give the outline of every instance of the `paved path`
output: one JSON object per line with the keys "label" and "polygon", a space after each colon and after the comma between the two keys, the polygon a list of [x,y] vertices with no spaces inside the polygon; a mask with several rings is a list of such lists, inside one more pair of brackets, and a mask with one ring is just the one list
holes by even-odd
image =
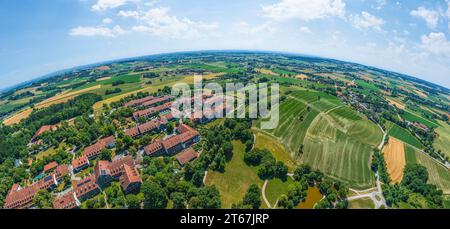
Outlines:
{"label": "paved path", "polygon": [[265,190],[267,185],[269,181],[270,180],[265,180],[265,181],[262,188],[262,196],[265,203],[269,209],[272,209],[272,207],[268,200],[267,199],[265,194]]}
{"label": "paved path", "polygon": [[205,171],[204,177],[203,180],[203,184],[206,184],[206,180],[208,172],[209,171]]}

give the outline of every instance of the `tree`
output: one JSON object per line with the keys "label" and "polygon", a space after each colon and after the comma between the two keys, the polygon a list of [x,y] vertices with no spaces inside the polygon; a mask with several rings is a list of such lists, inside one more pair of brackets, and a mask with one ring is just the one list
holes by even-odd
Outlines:
{"label": "tree", "polygon": [[294,208],[294,204],[292,200],[289,199],[287,195],[282,195],[279,200],[277,206],[284,209],[292,209]]}
{"label": "tree", "polygon": [[54,199],[51,193],[50,193],[46,190],[40,190],[35,196],[33,200],[33,203],[36,208],[41,209],[50,209],[52,208],[53,200]]}
{"label": "tree", "polygon": [[100,156],[100,160],[111,161],[112,157],[112,151],[109,149],[103,149],[101,152]]}
{"label": "tree", "polygon": [[186,209],[186,199],[184,194],[180,192],[175,192],[171,194],[171,198],[173,202],[173,208],[176,209]]}
{"label": "tree", "polygon": [[261,193],[259,188],[256,184],[252,184],[247,191],[243,199],[243,205],[251,205],[253,209],[259,209],[261,205]]}
{"label": "tree", "polygon": [[167,206],[168,200],[166,194],[164,190],[159,184],[149,180],[146,180],[143,184],[141,189],[144,194],[144,208],[149,209],[165,209]]}
{"label": "tree", "polygon": [[196,209],[219,209],[221,206],[220,194],[216,186],[210,186],[208,187],[200,188],[197,195],[191,198],[189,202],[189,208]]}
{"label": "tree", "polygon": [[126,200],[128,208],[129,209],[140,209],[141,207],[141,205],[142,199],[138,197],[139,196],[132,194],[130,194],[126,196]]}
{"label": "tree", "polygon": [[285,180],[287,178],[288,168],[283,162],[279,161],[277,161],[275,165],[275,176],[281,178],[279,179]]}

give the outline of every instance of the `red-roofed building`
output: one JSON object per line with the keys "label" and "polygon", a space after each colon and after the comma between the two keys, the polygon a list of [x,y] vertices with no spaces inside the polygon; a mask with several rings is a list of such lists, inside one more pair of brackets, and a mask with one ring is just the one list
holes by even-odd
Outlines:
{"label": "red-roofed building", "polygon": [[200,136],[198,132],[191,127],[184,124],[182,124],[178,127],[178,131],[180,134],[172,136],[166,139],[161,141],[157,141],[149,145],[144,148],[145,153],[150,156],[158,156],[162,153],[169,155],[173,155],[179,152],[184,149],[186,149],[200,140]]}
{"label": "red-roofed building", "polygon": [[134,127],[132,128],[131,128],[127,130],[125,130],[125,134],[133,138],[135,138],[139,136],[140,136],[139,130],[138,127]]}
{"label": "red-roofed building", "polygon": [[142,136],[143,135],[147,133],[159,131],[160,129],[161,124],[159,119],[155,119],[155,120],[150,121],[138,126],[139,132]]}
{"label": "red-roofed building", "polygon": [[100,189],[96,182],[94,175],[90,175],[78,181],[73,181],[73,186],[72,191],[60,197],[55,199],[53,203],[53,208],[58,209],[72,209],[77,208],[82,204],[80,203],[100,193]]}
{"label": "red-roofed building", "polygon": [[178,163],[182,166],[187,163],[199,157],[199,153],[195,151],[192,147],[191,147],[177,155],[176,160],[177,158]]}
{"label": "red-roofed building", "polygon": [[96,182],[95,175],[91,175],[79,181],[75,181],[73,185],[73,191],[76,195],[76,198],[81,202],[90,198],[100,193],[100,189]]}
{"label": "red-roofed building", "polygon": [[14,184],[11,189],[8,193],[5,199],[3,208],[8,209],[19,209],[28,208],[32,206],[34,197],[39,190],[52,189],[58,185],[58,181],[64,176],[68,174],[68,165],[63,165],[57,167],[53,172],[53,173],[36,182],[29,186],[22,188],[18,185]]}
{"label": "red-roofed building", "polygon": [[124,104],[124,107],[129,107],[142,105],[142,103],[149,101],[155,98],[152,96],[148,96],[143,98],[130,101]]}
{"label": "red-roofed building", "polygon": [[161,141],[156,141],[148,145],[144,148],[144,152],[149,156],[158,156],[164,153],[165,152]]}
{"label": "red-roofed building", "polygon": [[115,160],[109,164],[108,168],[110,172],[113,179],[117,179],[122,175],[123,171],[123,165],[127,165],[133,167],[135,166],[135,164],[132,157],[131,156],[128,156]]}
{"label": "red-roofed building", "polygon": [[84,169],[90,166],[89,160],[86,155],[83,155],[79,157],[72,160],[72,166],[73,170],[75,173],[79,172]]}
{"label": "red-roofed building", "polygon": [[44,166],[43,171],[45,173],[53,171],[53,169],[55,169],[58,165],[58,163],[54,161],[52,162],[51,162],[48,164]]}
{"label": "red-roofed building", "polygon": [[115,138],[114,136],[111,136],[101,139],[96,143],[95,144],[85,148],[84,152],[83,150],[83,155],[87,157],[90,160],[94,159],[96,157],[100,154],[102,150],[106,148],[110,148],[114,147],[115,143]]}
{"label": "red-roofed building", "polygon": [[171,109],[172,105],[172,102],[169,102],[158,106],[149,108],[144,110],[134,112],[133,114],[133,118],[136,120],[141,117],[148,118],[156,115],[160,113]]}
{"label": "red-roofed building", "polygon": [[139,190],[142,182],[141,178],[138,171],[134,166],[132,167],[126,164],[124,165],[123,166],[123,173],[119,179],[121,187],[123,188],[125,194],[132,193],[134,193]]}
{"label": "red-roofed building", "polygon": [[112,180],[110,171],[108,167],[109,167],[109,162],[107,161],[98,161],[96,165],[94,167],[94,174],[98,185],[103,188],[104,187],[109,186]]}
{"label": "red-roofed building", "polygon": [[143,105],[141,106],[150,107],[163,103],[164,103],[173,99],[175,98],[172,96],[161,96],[145,102],[141,104]]}
{"label": "red-roofed building", "polygon": [[[124,187],[123,185],[125,191],[130,191],[138,189],[140,186],[141,181],[133,160],[132,156],[128,156],[115,160],[113,162],[103,161],[99,161],[94,168],[94,174],[96,181],[97,185],[101,187],[108,187],[113,180],[119,180],[121,183],[124,182]],[[137,186],[137,182],[139,182],[139,186]],[[127,167],[129,171],[126,171]],[[127,176],[124,179],[123,176]],[[140,179],[138,181],[136,177]]]}
{"label": "red-roofed building", "polygon": [[75,192],[71,191],[70,192],[66,194],[61,197],[55,199],[53,203],[53,208],[56,209],[74,209],[79,207],[80,205],[79,201],[76,196]]}
{"label": "red-roofed building", "polygon": [[36,132],[31,139],[31,142],[35,142],[33,141],[39,136],[45,132],[49,131],[53,131],[57,129],[59,127],[56,125],[45,125],[41,127],[36,131]]}

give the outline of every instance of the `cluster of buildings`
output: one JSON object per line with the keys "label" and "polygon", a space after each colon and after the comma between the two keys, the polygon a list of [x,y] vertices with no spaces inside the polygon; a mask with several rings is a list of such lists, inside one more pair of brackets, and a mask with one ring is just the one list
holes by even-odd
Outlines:
{"label": "cluster of buildings", "polygon": [[[79,180],[72,180],[71,188],[58,195],[53,204],[54,209],[71,209],[80,207],[82,202],[99,194],[103,188],[110,186],[113,181],[118,181],[125,194],[138,192],[142,182],[139,172],[134,161],[130,155],[111,161],[99,161],[95,164],[93,173]],[[50,174],[32,184],[24,188],[14,183],[5,200],[4,208],[32,208],[34,198],[38,191],[46,189],[50,191],[57,187],[58,183],[65,175],[70,175],[71,171],[78,173],[92,166],[92,162],[101,154],[104,149],[115,147],[115,136],[109,136],[99,140],[94,144],[85,148],[80,156],[73,159],[70,165],[59,165],[55,161],[44,166],[44,174]],[[123,106],[137,109],[133,115],[133,119],[146,118],[153,118],[151,120],[132,128],[125,130],[125,134],[133,138],[137,138],[149,133],[158,133],[165,130],[169,121],[176,120],[171,112],[165,112],[171,110],[174,96],[161,96],[157,97],[150,96],[128,102]],[[150,156],[158,156],[165,155],[170,156],[177,155],[176,159],[179,164],[183,165],[197,158],[200,154],[193,149],[192,145],[200,141],[200,135],[198,131],[185,124],[180,124],[176,129],[175,134],[164,139],[157,140],[144,147],[144,153]],[[44,132],[56,130],[58,126],[47,125],[40,128],[30,141],[35,144],[35,139]],[[205,122],[213,117],[197,118],[192,114],[191,118],[192,122]],[[213,112],[225,110],[226,106],[221,105],[212,107]],[[214,102],[216,98],[210,96],[204,97],[204,101]]]}
{"label": "cluster of buildings", "polygon": [[137,138],[142,136],[148,133],[158,133],[166,128],[166,124],[170,121],[174,120],[174,118],[171,113],[166,113],[168,114],[160,114],[159,118],[154,119],[145,123],[139,125],[135,127],[125,130],[125,134],[133,138]]}
{"label": "cluster of buildings", "polygon": [[107,161],[98,161],[94,168],[94,173],[78,181],[73,181],[72,190],[64,195],[56,199],[53,203],[53,207],[56,209],[69,209],[78,208],[82,202],[97,195],[102,191],[100,190],[107,187],[114,181],[119,181],[122,188],[125,194],[132,193],[139,191],[142,181],[134,162],[132,156],[126,156],[111,162]]}
{"label": "cluster of buildings", "polygon": [[41,179],[34,183],[28,186],[23,188],[19,184],[14,184],[8,193],[4,201],[3,209],[21,209],[28,208],[32,206],[35,195],[41,190],[52,190],[58,186],[60,180],[65,176],[69,174],[69,165],[60,165],[46,171],[50,174],[45,176]]}
{"label": "cluster of buildings", "polygon": [[425,132],[427,132],[431,129],[427,128],[429,127],[423,124],[418,122],[414,122],[406,121],[407,125],[410,126],[414,126],[414,127],[419,129]]}
{"label": "cluster of buildings", "polygon": [[186,150],[191,146],[196,143],[200,140],[200,135],[197,130],[185,124],[180,124],[176,131],[178,133],[163,140],[157,140],[152,143],[148,145],[144,148],[144,152],[149,156],[154,156],[167,155],[169,156],[174,155],[184,150]]}

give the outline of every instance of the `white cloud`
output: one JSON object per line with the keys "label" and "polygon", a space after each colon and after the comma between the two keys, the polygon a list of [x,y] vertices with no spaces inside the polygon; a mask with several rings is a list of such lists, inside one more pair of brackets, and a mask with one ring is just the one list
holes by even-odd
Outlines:
{"label": "white cloud", "polygon": [[103,11],[105,10],[117,8],[117,7],[122,6],[134,1],[138,1],[136,0],[98,0],[97,3],[92,6],[92,10],[97,11]]}
{"label": "white cloud", "polygon": [[262,10],[265,17],[278,21],[290,19],[300,19],[306,21],[334,16],[339,16],[343,17],[345,13],[345,3],[341,0],[313,0],[315,1],[307,0],[282,0],[276,4],[264,6],[263,5]]}
{"label": "white cloud", "polygon": [[311,34],[312,32],[309,27],[303,26],[301,27],[300,28],[300,32],[304,33]]}
{"label": "white cloud", "polygon": [[128,33],[119,26],[117,25],[112,28],[104,27],[86,27],[80,26],[72,29],[70,33],[71,36],[86,36],[90,37],[97,36],[110,37],[114,37]]}
{"label": "white cloud", "polygon": [[439,20],[439,11],[429,10],[423,7],[420,7],[416,10],[414,10],[410,12],[410,15],[421,18],[426,22],[428,27],[433,29],[436,28],[437,25]]}
{"label": "white cloud", "polygon": [[387,4],[387,0],[376,0],[376,6],[374,7],[376,10],[380,10],[384,8],[384,6],[388,5]]}
{"label": "white cloud", "polygon": [[133,26],[132,30],[139,32],[146,32],[151,34],[151,35],[165,38],[184,39],[191,39],[203,37],[209,35],[208,32],[217,29],[219,25],[213,22],[209,23],[205,23],[200,21],[193,21],[188,18],[184,18],[180,19],[177,17],[169,14],[170,9],[162,7],[160,8],[153,8],[146,12],[139,13],[136,15],[130,14],[138,20],[139,25]]}
{"label": "white cloud", "polygon": [[421,43],[422,41],[421,47],[425,50],[433,54],[448,56],[450,56],[450,41],[448,41],[444,33],[440,32],[436,33],[434,33],[433,32],[428,35],[423,35],[421,38]]}
{"label": "white cloud", "polygon": [[262,34],[271,33],[275,32],[275,28],[273,26],[271,22],[267,22],[263,24],[256,26],[252,26],[250,25],[246,22],[240,22],[236,24],[235,24],[233,28],[237,33],[246,34],[248,35],[253,34]]}
{"label": "white cloud", "polygon": [[135,11],[125,11],[121,10],[120,12],[119,10],[118,16],[126,18],[132,17],[130,18],[138,18],[139,16],[139,12]]}
{"label": "white cloud", "polygon": [[106,18],[101,21],[105,24],[111,24],[113,20],[110,18]]}
{"label": "white cloud", "polygon": [[367,12],[363,11],[360,15],[358,14],[353,16],[351,14],[350,19],[354,27],[355,27],[359,29],[367,29],[372,28],[378,31],[382,31],[381,26],[385,23],[383,19],[377,17]]}

